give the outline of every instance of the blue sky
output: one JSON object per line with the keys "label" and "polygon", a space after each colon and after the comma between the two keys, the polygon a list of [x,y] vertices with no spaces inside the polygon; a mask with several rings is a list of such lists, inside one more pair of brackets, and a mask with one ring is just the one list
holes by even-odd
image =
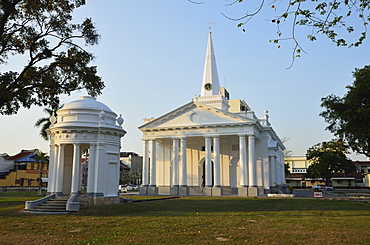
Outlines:
{"label": "blue sky", "polygon": [[[223,4],[228,1],[206,1],[202,4],[193,4],[185,0],[130,0],[106,0],[102,1],[87,1],[87,5],[75,11],[75,21],[91,16],[102,37],[98,46],[87,48],[96,55],[94,65],[98,65],[98,72],[105,82],[106,86],[98,100],[106,104],[114,111],[125,119],[123,126],[128,133],[122,140],[122,151],[134,151],[142,154],[141,132],[136,128],[143,124],[143,119],[160,116],[190,101],[194,95],[200,93],[208,30],[206,23],[212,22],[213,42],[221,86],[226,86],[232,99],[244,99],[260,118],[266,108],[269,112],[270,121],[279,136],[289,138],[286,146],[296,155],[304,155],[309,147],[315,144],[332,139],[333,135],[325,130],[326,124],[319,114],[322,110],[320,99],[330,94],[342,96],[346,93],[345,86],[353,83],[352,70],[368,65],[370,43],[368,39],[360,48],[338,48],[323,36],[318,36],[318,41],[312,42],[306,41],[306,30],[299,30],[297,34],[301,44],[307,53],[297,60],[291,69],[285,69],[290,65],[293,45],[292,41],[285,41],[279,44],[281,49],[268,41],[277,37],[275,26],[268,20],[274,17],[272,10],[267,8],[245,26],[245,32],[236,27],[237,23],[222,17],[221,12],[236,18],[247,11],[238,4],[227,8]],[[0,136],[0,152],[6,152],[11,155],[23,149],[37,148],[48,152],[48,144],[38,136],[39,130],[33,126],[37,119],[46,115],[41,108],[33,107],[29,110],[21,109],[17,115],[9,116],[0,116],[0,125],[2,129]],[[62,102],[67,103],[85,95],[86,91],[79,91],[69,96],[62,96]],[[365,160],[363,156],[350,155],[352,159]],[[8,66],[2,66],[1,70],[10,69],[14,63],[10,62]],[[289,25],[283,28],[289,31]]]}

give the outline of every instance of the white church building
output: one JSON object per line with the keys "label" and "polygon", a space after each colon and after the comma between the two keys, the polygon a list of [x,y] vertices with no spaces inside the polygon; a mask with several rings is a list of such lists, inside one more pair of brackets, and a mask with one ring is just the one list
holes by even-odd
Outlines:
{"label": "white church building", "polygon": [[192,101],[166,114],[154,119],[144,119],[145,124],[139,127],[143,134],[143,162],[142,185],[140,189],[140,195],[195,195],[218,196],[226,195],[255,196],[265,195],[271,191],[275,183],[280,185],[285,183],[284,168],[284,146],[269,122],[268,111],[264,112],[263,118],[258,118],[245,101],[237,99],[229,100],[229,94],[225,88],[220,87],[213,48],[211,32],[209,33],[203,77],[200,96],[193,97]]}

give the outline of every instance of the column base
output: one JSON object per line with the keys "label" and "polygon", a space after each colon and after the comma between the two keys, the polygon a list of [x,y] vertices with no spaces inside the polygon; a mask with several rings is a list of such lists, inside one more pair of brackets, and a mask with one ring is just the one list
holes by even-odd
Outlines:
{"label": "column base", "polygon": [[170,187],[170,196],[178,196],[179,194],[179,187]]}
{"label": "column base", "polygon": [[179,195],[182,196],[189,196],[189,188],[186,186],[182,186],[180,187],[179,188]]}
{"label": "column base", "polygon": [[203,195],[206,196],[212,196],[212,187],[204,187],[203,190]]}
{"label": "column base", "polygon": [[266,191],[263,186],[258,186],[258,194],[261,195],[265,195],[266,193]]}
{"label": "column base", "polygon": [[212,187],[212,196],[221,196],[222,194],[221,187]]}
{"label": "column base", "polygon": [[258,188],[259,187],[248,187],[248,196],[254,197],[252,196],[258,196],[259,191]]}
{"label": "column base", "polygon": [[238,196],[248,196],[248,187],[238,187],[237,191],[238,189]]}
{"label": "column base", "polygon": [[146,186],[141,186],[139,189],[139,195],[144,196],[148,195],[148,187]]}
{"label": "column base", "polygon": [[157,196],[158,194],[158,187],[153,187],[149,186],[148,188],[148,192],[147,195],[152,196]]}

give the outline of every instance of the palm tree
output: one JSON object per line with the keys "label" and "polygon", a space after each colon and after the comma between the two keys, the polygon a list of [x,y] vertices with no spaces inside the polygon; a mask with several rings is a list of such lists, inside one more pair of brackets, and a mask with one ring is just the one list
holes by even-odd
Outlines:
{"label": "palm tree", "polygon": [[55,115],[57,110],[61,109],[64,105],[65,104],[60,105],[56,106],[58,107],[52,108],[45,108],[42,110],[50,116],[47,117],[39,118],[35,124],[36,127],[41,127],[40,134],[39,134],[43,139],[47,141],[49,140],[48,135],[46,130],[49,129],[50,125],[51,125],[50,118],[51,116]]}
{"label": "palm tree", "polygon": [[39,152],[34,158],[35,162],[36,162],[40,165],[38,166],[39,172],[38,189],[38,194],[41,195],[42,174],[43,165],[46,163],[49,163],[49,156],[46,155],[48,154],[41,151],[39,151]]}

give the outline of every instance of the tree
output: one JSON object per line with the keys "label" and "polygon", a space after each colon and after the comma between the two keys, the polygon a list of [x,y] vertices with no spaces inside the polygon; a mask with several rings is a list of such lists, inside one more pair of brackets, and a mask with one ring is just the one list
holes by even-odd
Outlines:
{"label": "tree", "polygon": [[[279,1],[273,0],[268,2],[264,0],[255,1],[239,0],[235,0],[229,1],[225,6],[239,5],[243,10],[244,14],[240,16],[232,16],[222,13],[225,17],[238,23],[237,26],[241,28],[244,32],[247,30],[246,24],[254,17],[262,12],[266,9],[270,10],[271,16],[264,19],[277,26],[276,27],[277,33],[277,38],[269,41],[275,43],[279,49],[281,41],[292,40],[294,46],[292,56],[292,63],[290,67],[293,65],[295,58],[300,57],[301,53],[305,52],[300,44],[297,33],[300,35],[306,36],[308,40],[313,41],[317,40],[317,34],[322,34],[331,40],[338,46],[343,46],[356,47],[362,44],[366,37],[367,31],[367,26],[370,19],[370,0],[364,0],[353,1],[343,0],[295,0]],[[204,3],[191,0],[187,0],[193,3]]]}
{"label": "tree", "polygon": [[322,107],[327,109],[320,114],[329,125],[326,129],[333,133],[336,136],[346,141],[352,150],[370,157],[370,123],[369,125],[370,117],[370,66],[366,66],[361,69],[356,69],[353,75],[355,79],[354,83],[351,85],[346,87],[349,91],[341,98],[333,94],[322,99]]}
{"label": "tree", "polygon": [[39,168],[38,166],[39,171],[38,188],[38,194],[41,195],[42,177],[42,172],[43,166],[44,164],[49,162],[49,158],[46,153],[40,151],[34,158],[35,162],[38,162]]}
{"label": "tree", "polygon": [[46,130],[51,126],[50,117],[56,114],[56,111],[60,109],[65,105],[63,104],[61,105],[59,105],[55,108],[44,108],[43,111],[48,114],[48,117],[44,117],[37,120],[35,124],[36,127],[41,127],[40,133],[39,134],[44,140],[48,141],[49,139],[48,135]]}
{"label": "tree", "polygon": [[71,23],[73,10],[86,4],[84,0],[2,0],[0,4],[0,64],[5,66],[11,57],[18,56],[17,62],[24,59],[24,66],[17,71],[0,72],[0,114],[7,115],[16,114],[21,106],[29,109],[32,105],[56,107],[59,103],[59,94],[69,94],[75,90],[86,89],[89,95],[94,96],[98,95],[104,87],[104,83],[98,75],[96,66],[88,66],[93,59],[93,55],[85,50],[81,45],[96,45],[100,38],[91,19],[87,18],[80,24]]}
{"label": "tree", "polygon": [[[289,159],[292,155],[292,150],[291,150],[286,147],[284,150],[284,166],[285,176],[290,175],[290,168]],[[285,136],[284,135],[281,139],[282,143],[284,144],[290,139]]]}
{"label": "tree", "polygon": [[324,178],[327,186],[329,184],[332,173],[339,173],[343,172],[347,173],[355,171],[355,165],[345,156],[348,152],[348,146],[341,140],[332,140],[328,142],[323,142],[315,145],[311,147],[307,150],[306,156],[307,160],[311,163],[307,170],[306,177],[311,178]]}

